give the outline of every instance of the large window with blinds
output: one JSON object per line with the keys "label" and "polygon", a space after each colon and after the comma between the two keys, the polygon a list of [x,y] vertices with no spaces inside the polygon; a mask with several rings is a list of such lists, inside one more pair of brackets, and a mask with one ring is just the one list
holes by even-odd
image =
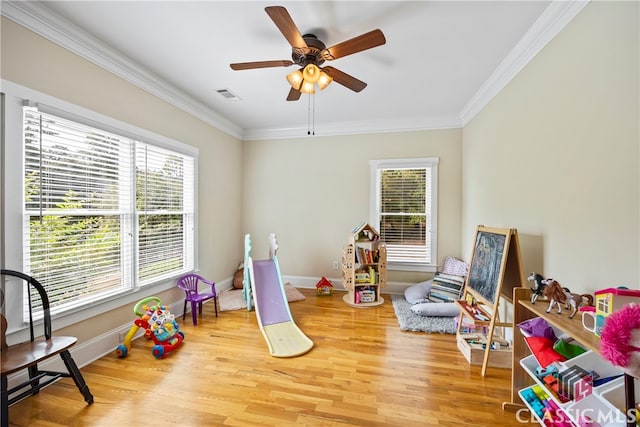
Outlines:
{"label": "large window with blinds", "polygon": [[194,263],[194,215],[195,157],[169,149],[94,124],[29,107],[23,109],[24,161],[23,262],[25,271],[37,278],[47,289],[53,312],[62,312],[139,287],[148,285],[193,269]]}
{"label": "large window with blinds", "polygon": [[370,161],[371,175],[371,223],[378,226],[381,238],[385,242],[387,249],[387,262],[390,269],[419,270],[436,266],[437,223],[436,219],[437,207],[437,158],[420,158],[421,159],[374,160]]}

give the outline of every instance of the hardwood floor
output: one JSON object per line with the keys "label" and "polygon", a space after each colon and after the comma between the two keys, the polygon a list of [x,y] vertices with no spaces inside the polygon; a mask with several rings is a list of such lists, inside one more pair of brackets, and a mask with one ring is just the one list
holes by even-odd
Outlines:
{"label": "hardwood floor", "polygon": [[311,352],[297,358],[275,358],[269,356],[267,346],[258,328],[254,312],[244,310],[220,313],[215,319],[212,304],[205,304],[205,314],[194,328],[189,316],[180,325],[185,335],[183,346],[160,361],[151,355],[152,344],[144,339],[135,340],[126,359],[118,359],[114,352],[81,369],[95,399],[95,404],[87,406],[71,379],[63,379],[35,395],[14,405],[9,410],[11,425],[62,426],[338,426],[520,426],[513,413],[501,411],[501,403],[509,399],[510,370],[490,368],[485,378],[481,377],[479,367],[470,367],[457,349],[454,335],[400,332],[389,297],[382,307],[355,310],[343,303],[339,291],[331,297],[316,297],[313,290],[302,290],[307,300],[289,304],[296,323],[316,343]]}

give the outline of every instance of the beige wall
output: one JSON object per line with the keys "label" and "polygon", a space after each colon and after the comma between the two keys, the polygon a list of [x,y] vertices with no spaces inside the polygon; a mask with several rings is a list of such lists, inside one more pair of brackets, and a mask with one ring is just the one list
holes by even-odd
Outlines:
{"label": "beige wall", "polygon": [[463,137],[463,185],[462,246],[465,257],[470,257],[474,230],[477,224],[499,227],[516,227],[521,235],[525,274],[535,271],[556,279],[573,290],[589,292],[606,287],[624,285],[635,288],[640,286],[639,137],[639,2],[592,2],[475,118],[465,126]]}
{"label": "beige wall", "polygon": [[[438,258],[441,262],[445,255],[460,256],[461,168],[461,129],[368,135],[353,135],[337,137],[305,136],[298,139],[244,142],[243,223],[246,231],[252,234],[254,258],[259,259],[268,256],[268,233],[276,232],[280,247],[278,255],[283,275],[340,278],[340,273],[331,269],[332,261],[341,259],[342,248],[354,226],[369,219],[369,160],[414,157],[436,157],[440,158],[438,184],[439,205],[438,214]],[[390,272],[389,281],[417,282],[431,276],[426,274]]]}
{"label": "beige wall", "polygon": [[[199,148],[198,264],[204,276],[217,281],[231,277],[237,265],[237,254],[242,254],[241,223],[241,164],[242,142],[166,103],[116,76],[2,17],[2,59],[1,78],[21,85],[152,132],[195,147]],[[76,335],[81,341],[92,338],[132,320],[132,304],[127,304],[95,319],[89,328],[75,325],[60,333]],[[184,295],[175,289],[158,295],[165,304],[181,300]],[[11,242],[7,242],[6,251],[21,250],[10,246]]]}
{"label": "beige wall", "polygon": [[[607,286],[625,285],[639,287],[639,171],[638,3],[591,2],[464,130],[447,130],[335,137],[306,137],[284,140],[240,142],[81,58],[2,18],[2,78],[199,148],[199,265],[205,275],[217,281],[230,277],[242,256],[242,235],[249,231],[253,236],[255,258],[267,256],[267,235],[276,232],[280,243],[279,256],[283,274],[291,276],[338,277],[340,272],[331,270],[331,261],[340,259],[342,247],[353,225],[369,218],[369,159],[439,156],[438,260],[449,254],[468,259],[476,224],[519,229],[526,273],[534,269],[577,290],[590,291]],[[91,328],[71,327],[65,332],[86,340],[126,322],[131,316],[130,304],[91,321]],[[424,274],[390,274],[390,281],[419,281]],[[181,296],[174,291],[159,295],[164,300],[178,300]]]}

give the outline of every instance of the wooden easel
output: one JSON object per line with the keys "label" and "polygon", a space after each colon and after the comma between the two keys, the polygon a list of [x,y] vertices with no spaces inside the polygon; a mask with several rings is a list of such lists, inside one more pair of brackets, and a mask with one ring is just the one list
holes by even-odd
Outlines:
{"label": "wooden easel", "polygon": [[[472,320],[476,325],[488,326],[487,339],[481,372],[482,376],[486,375],[492,344],[494,340],[494,332],[496,327],[512,327],[512,322],[500,322],[498,309],[500,297],[511,302],[512,298],[513,288],[524,286],[525,281],[517,229],[502,229],[485,227],[481,225],[477,227],[474,243],[472,258],[462,300],[455,302],[461,309],[461,313]],[[457,335],[459,335],[463,322],[458,323]]]}

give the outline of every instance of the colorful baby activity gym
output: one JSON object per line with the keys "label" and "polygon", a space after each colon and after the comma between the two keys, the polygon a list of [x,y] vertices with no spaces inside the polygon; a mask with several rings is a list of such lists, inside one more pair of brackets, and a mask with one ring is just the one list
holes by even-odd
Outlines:
{"label": "colorful baby activity gym", "polygon": [[127,334],[122,344],[117,347],[116,353],[119,358],[125,358],[130,350],[132,340],[140,328],[144,328],[144,338],[153,340],[154,344],[151,350],[153,356],[158,359],[163,359],[170,353],[180,347],[184,337],[184,333],[179,330],[179,326],[175,319],[166,306],[161,305],[161,300],[153,295],[140,301],[134,306],[134,312],[137,318]]}

